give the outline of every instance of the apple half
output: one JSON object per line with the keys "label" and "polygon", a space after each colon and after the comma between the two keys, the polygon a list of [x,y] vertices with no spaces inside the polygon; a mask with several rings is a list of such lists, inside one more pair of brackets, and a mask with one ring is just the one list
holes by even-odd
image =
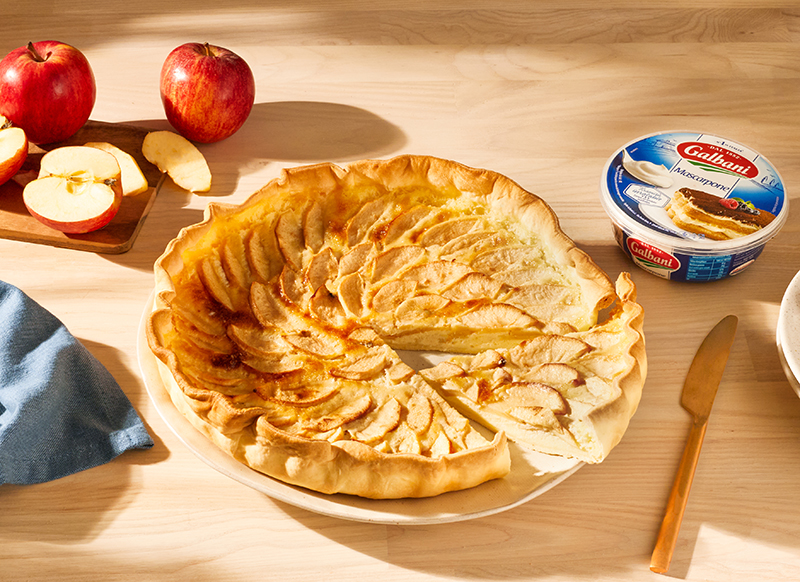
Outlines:
{"label": "apple half", "polygon": [[14,127],[8,119],[0,114],[0,185],[3,184],[13,177],[20,169],[27,158],[28,150],[28,140],[24,131],[18,127]]}
{"label": "apple half", "polygon": [[53,150],[42,156],[39,177],[25,186],[23,193],[24,203],[31,215],[47,226],[66,233],[75,234],[91,232],[107,225],[118,212],[122,199],[121,171],[118,162],[112,154],[96,148],[81,146],[65,146]]}
{"label": "apple half", "polygon": [[142,149],[143,154],[147,160],[155,165],[163,172],[167,173],[177,186],[190,192],[206,192],[210,190],[212,177],[206,161],[203,155],[190,141],[178,134],[168,131],[155,131],[147,134],[144,139]]}
{"label": "apple half", "polygon": [[83,145],[89,147],[93,147],[107,152],[113,155],[116,159],[120,167],[122,179],[122,196],[134,196],[148,190],[149,185],[144,175],[134,157],[130,154],[112,144],[105,142],[90,142]]}

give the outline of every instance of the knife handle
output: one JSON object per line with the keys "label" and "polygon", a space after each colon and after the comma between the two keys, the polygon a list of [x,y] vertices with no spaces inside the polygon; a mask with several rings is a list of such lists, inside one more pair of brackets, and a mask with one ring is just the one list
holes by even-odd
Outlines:
{"label": "knife handle", "polygon": [[678,536],[684,512],[707,426],[707,420],[701,423],[693,422],[668,500],[664,517],[651,559],[650,568],[653,572],[664,574],[668,571]]}

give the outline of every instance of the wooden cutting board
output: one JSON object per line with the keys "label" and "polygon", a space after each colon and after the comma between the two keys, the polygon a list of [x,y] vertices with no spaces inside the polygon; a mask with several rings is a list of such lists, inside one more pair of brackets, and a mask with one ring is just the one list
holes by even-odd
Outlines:
{"label": "wooden cutting board", "polygon": [[29,214],[22,200],[22,187],[12,179],[0,186],[0,238],[8,239],[107,254],[119,254],[130,250],[156,197],[163,175],[156,166],[148,162],[142,154],[143,139],[150,130],[130,125],[100,122],[90,120],[70,140],[41,147],[30,144],[28,157],[21,172],[38,171],[40,159],[45,152],[64,145],[82,145],[91,141],[108,142],[131,154],[136,160],[151,187],[140,195],[124,197],[116,217],[104,228],[85,234],[65,234],[45,226]]}

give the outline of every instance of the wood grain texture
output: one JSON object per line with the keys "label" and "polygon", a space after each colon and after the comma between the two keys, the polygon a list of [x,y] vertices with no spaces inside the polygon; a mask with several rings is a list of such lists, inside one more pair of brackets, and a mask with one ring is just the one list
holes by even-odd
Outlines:
{"label": "wood grain texture", "polygon": [[22,186],[13,180],[0,185],[0,238],[100,253],[117,254],[127,252],[133,245],[155,199],[162,176],[157,167],[147,161],[142,154],[142,142],[148,130],[125,124],[107,123],[90,120],[68,140],[40,148],[34,144],[29,144],[29,153],[19,173],[24,174],[31,172],[38,174],[41,158],[46,152],[59,147],[81,145],[91,142],[108,142],[133,156],[143,173],[150,187],[146,191],[136,195],[123,197],[119,210],[110,223],[101,229],[82,234],[66,234],[46,226],[30,214],[25,206]]}
{"label": "wood grain texture", "polygon": [[[107,465],[39,486],[0,486],[0,577],[4,580],[165,580],[192,581],[425,580],[648,581],[665,579],[649,571],[649,560],[691,419],[679,406],[680,389],[695,351],[710,328],[728,312],[739,316],[739,329],[712,412],[669,577],[691,581],[736,582],[794,580],[800,567],[800,508],[796,501],[800,472],[800,403],[781,371],[774,334],[781,297],[800,266],[800,104],[800,6],[791,1],[685,0],[659,4],[630,0],[457,1],[359,2],[352,0],[140,2],[46,1],[33,10],[28,1],[5,1],[0,29],[2,55],[30,40],[59,39],[82,48],[92,64],[99,89],[93,120],[167,130],[158,93],[158,75],[165,56],[179,43],[206,40],[232,49],[247,59],[257,80],[256,106],[246,125],[227,141],[202,147],[215,179],[209,195],[189,195],[165,181],[131,250],[121,255],[98,254],[0,239],[0,279],[16,285],[56,315],[107,366],[141,414],[157,444],[151,451],[127,453]],[[643,399],[622,442],[601,465],[585,467],[545,495],[505,513],[463,523],[414,527],[361,524],[336,520],[280,503],[229,480],[196,458],[166,426],[149,401],[136,359],[137,325],[153,286],[151,266],[180,228],[199,221],[208,201],[240,202],[287,166],[324,161],[341,162],[402,153],[430,154],[501,172],[546,199],[557,212],[564,230],[611,275],[630,269],[644,307],[649,369]],[[766,155],[781,172],[791,200],[788,223],[751,268],[734,278],[714,283],[682,284],[661,280],[632,266],[617,246],[597,195],[602,165],[616,148],[640,135],[671,129],[709,131],[744,143]]]}

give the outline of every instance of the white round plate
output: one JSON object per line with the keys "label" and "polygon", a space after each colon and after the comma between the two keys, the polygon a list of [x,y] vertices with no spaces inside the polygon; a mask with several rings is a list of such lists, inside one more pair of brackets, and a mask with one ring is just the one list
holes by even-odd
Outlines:
{"label": "white round plate", "polygon": [[340,494],[329,495],[286,484],[249,468],[218,448],[190,424],[188,420],[175,408],[159,374],[155,358],[148,346],[145,331],[145,322],[152,309],[153,297],[152,293],[140,320],[137,344],[138,360],[148,393],[157,411],[176,436],[199,458],[224,475],[282,502],[324,515],[350,520],[384,524],[416,525],[455,522],[487,516],[511,509],[540,495],[563,481],[578,470],[584,462],[525,451],[510,442],[512,469],[507,477],[491,481],[467,490],[447,493],[432,498],[387,500],[375,500]]}
{"label": "white round plate", "polygon": [[796,393],[800,396],[800,272],[798,272],[789,285],[781,302],[776,337],[781,362],[786,376]]}

